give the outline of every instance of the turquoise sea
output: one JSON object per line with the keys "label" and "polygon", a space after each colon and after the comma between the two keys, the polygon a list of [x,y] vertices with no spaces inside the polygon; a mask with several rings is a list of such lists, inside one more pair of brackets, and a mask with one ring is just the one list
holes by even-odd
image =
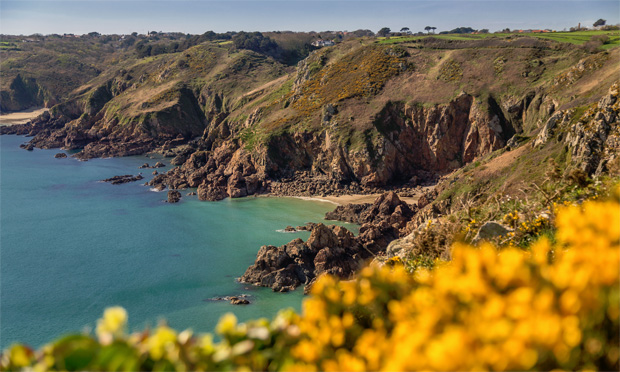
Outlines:
{"label": "turquoise sea", "polygon": [[[17,341],[37,347],[66,333],[93,329],[106,306],[119,305],[127,308],[131,331],[154,325],[163,318],[176,330],[190,328],[197,332],[211,331],[223,313],[234,312],[241,320],[274,316],[280,308],[291,307],[300,310],[303,295],[301,288],[291,293],[274,293],[269,289],[240,284],[236,280],[254,260],[259,247],[266,244],[281,245],[297,237],[307,239],[308,233],[284,233],[276,231],[287,227],[322,221],[324,213],[334,208],[333,204],[289,198],[249,198],[209,202],[198,201],[195,196],[184,196],[179,204],[164,203],[166,192],[152,192],[143,183],[152,177],[152,169],[137,169],[144,162],[154,164],[157,160],[142,156],[93,160],[81,162],[71,158],[57,159],[53,156],[61,150],[42,150],[26,151],[17,147],[28,138],[17,136],[0,136],[0,347],[4,348]],[[136,174],[141,171],[146,179],[119,186],[98,181],[115,175]],[[212,297],[249,294],[252,305],[236,306],[223,302],[208,301]]]}

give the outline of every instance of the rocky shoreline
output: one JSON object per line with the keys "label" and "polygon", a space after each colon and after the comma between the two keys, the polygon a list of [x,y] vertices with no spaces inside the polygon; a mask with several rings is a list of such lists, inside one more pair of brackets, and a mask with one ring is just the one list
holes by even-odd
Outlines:
{"label": "rocky shoreline", "polygon": [[249,267],[240,279],[240,282],[271,288],[275,291],[284,292],[293,290],[302,285],[306,285],[306,292],[318,276],[327,273],[345,279],[350,278],[366,261],[384,253],[389,243],[395,239],[408,235],[408,223],[414,215],[417,209],[400,200],[394,191],[382,194],[373,204],[339,206],[335,211],[327,213],[326,219],[330,219],[357,223],[361,225],[358,236],[354,235],[344,227],[320,223],[310,226],[311,234],[306,243],[297,238],[280,247],[264,246],[260,248],[255,263]]}

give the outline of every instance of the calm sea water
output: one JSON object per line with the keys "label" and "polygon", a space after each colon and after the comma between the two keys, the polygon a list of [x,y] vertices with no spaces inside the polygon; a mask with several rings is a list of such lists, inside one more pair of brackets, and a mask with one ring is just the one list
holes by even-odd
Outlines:
{"label": "calm sea water", "polygon": [[[135,330],[155,325],[164,317],[173,328],[180,330],[190,328],[197,332],[211,331],[222,314],[233,311],[241,320],[275,315],[279,309],[287,307],[300,308],[303,295],[301,289],[287,294],[274,293],[268,289],[239,284],[236,280],[254,260],[261,244],[281,245],[296,237],[307,238],[309,233],[282,233],[277,230],[310,222],[320,222],[325,212],[334,208],[332,204],[288,198],[250,198],[201,203],[193,196],[184,196],[179,204],[164,203],[166,192],[157,193],[142,184],[151,177],[152,170],[136,169],[145,162],[156,163],[154,159],[139,157],[100,159],[81,162],[71,158],[55,159],[56,150],[36,150],[29,152],[17,147],[27,139],[19,136],[0,136],[0,347],[4,348],[17,340],[37,347],[68,332],[80,332],[86,328],[93,328],[106,306],[119,305],[128,309],[130,329]],[[134,174],[143,171],[146,180],[122,185],[113,185],[97,181],[117,175]],[[252,305],[234,306],[224,302],[207,301],[212,297],[244,294],[250,294]]]}

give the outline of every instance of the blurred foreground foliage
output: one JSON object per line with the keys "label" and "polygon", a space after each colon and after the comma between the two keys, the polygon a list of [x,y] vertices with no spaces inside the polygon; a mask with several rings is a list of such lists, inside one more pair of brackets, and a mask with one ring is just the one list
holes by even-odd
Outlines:
{"label": "blurred foreground foliage", "polygon": [[613,196],[607,199],[557,207],[554,241],[542,237],[524,249],[513,246],[499,248],[487,242],[479,247],[458,243],[452,247],[452,260],[410,270],[397,259],[383,266],[373,265],[362,270],[354,281],[340,281],[328,276],[322,277],[313,288],[311,297],[305,300],[301,316],[290,310],[281,311],[272,321],[261,319],[239,324],[233,314],[223,316],[216,329],[222,340],[214,343],[212,335],[195,335],[189,330],[179,333],[164,325],[132,335],[126,334],[127,314],[121,307],[108,308],[98,322],[95,336],[87,334],[66,336],[35,351],[24,345],[13,345],[2,354],[1,370],[190,370],[327,370],[528,370],[575,369],[619,370],[620,189],[616,188]]}

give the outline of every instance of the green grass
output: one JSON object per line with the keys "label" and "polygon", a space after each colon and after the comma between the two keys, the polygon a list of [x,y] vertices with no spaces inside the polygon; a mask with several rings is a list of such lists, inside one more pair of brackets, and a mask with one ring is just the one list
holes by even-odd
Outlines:
{"label": "green grass", "polygon": [[396,44],[410,42],[414,42],[425,38],[432,37],[439,39],[450,40],[459,40],[463,41],[472,40],[479,40],[492,37],[503,38],[516,35],[523,36],[527,36],[559,42],[563,42],[577,45],[581,45],[591,40],[592,37],[600,35],[607,35],[610,41],[601,48],[605,49],[609,49],[614,47],[620,45],[620,31],[607,31],[593,30],[591,31],[565,32],[535,33],[500,33],[478,34],[435,34],[420,36],[396,36],[387,38],[385,37],[378,37],[376,43],[381,44]]}

